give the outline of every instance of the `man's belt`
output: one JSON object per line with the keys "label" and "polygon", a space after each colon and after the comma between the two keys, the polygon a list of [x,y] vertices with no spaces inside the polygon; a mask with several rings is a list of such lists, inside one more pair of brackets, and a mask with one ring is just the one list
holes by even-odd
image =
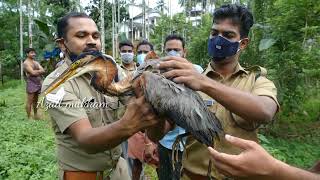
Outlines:
{"label": "man's belt", "polygon": [[[218,180],[218,179],[212,176],[210,177],[197,174],[194,173],[187,170],[188,169],[183,168],[181,173],[181,177],[185,176],[189,178],[187,179],[196,180]],[[219,178],[222,180],[233,180],[233,178],[223,177]]]}
{"label": "man's belt", "polygon": [[110,175],[111,177],[112,170],[110,171],[103,171],[93,172],[75,171],[64,171],[64,180],[110,180]]}
{"label": "man's belt", "polygon": [[184,168],[183,168],[181,173],[183,178],[183,176],[185,176],[189,178],[187,179],[196,180],[215,180],[217,179],[213,177],[209,178],[208,176],[204,176],[197,174],[191,172]]}

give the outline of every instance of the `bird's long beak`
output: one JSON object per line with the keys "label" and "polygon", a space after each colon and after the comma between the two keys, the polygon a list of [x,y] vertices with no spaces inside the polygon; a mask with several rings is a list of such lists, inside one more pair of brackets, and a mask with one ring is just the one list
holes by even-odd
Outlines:
{"label": "bird's long beak", "polygon": [[72,66],[67,69],[58,77],[43,91],[44,95],[46,95],[51,92],[57,88],[62,84],[65,82],[77,77],[78,77],[88,72],[94,71],[92,70],[92,66],[87,66],[79,67],[81,66],[74,67],[76,66]]}
{"label": "bird's long beak", "polygon": [[76,70],[75,69],[73,70],[66,71],[63,73],[55,80],[43,91],[44,95],[46,95],[51,92],[69,79],[69,77],[73,76],[75,74]]}

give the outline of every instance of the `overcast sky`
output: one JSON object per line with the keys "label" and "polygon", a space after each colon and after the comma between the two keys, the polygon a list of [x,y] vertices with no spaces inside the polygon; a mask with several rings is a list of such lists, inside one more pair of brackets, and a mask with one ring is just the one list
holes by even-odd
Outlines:
{"label": "overcast sky", "polygon": [[[170,3],[171,3],[172,10],[172,14],[179,13],[177,12],[182,12],[183,9],[182,9],[178,3],[178,0],[164,0],[165,3],[168,8]],[[152,8],[154,8],[156,5],[157,0],[145,0],[145,1],[147,5],[149,2],[149,6]],[[89,4],[90,0],[81,0],[81,3],[83,7],[87,6]],[[142,2],[142,0],[135,0],[134,2],[137,4],[141,4]],[[112,0],[107,0],[110,2],[112,2]],[[126,1],[129,2],[129,0]]]}

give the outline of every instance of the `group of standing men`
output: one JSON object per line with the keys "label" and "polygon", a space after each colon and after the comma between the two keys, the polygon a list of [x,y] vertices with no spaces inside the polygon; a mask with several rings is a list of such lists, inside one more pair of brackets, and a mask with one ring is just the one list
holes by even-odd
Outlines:
{"label": "group of standing men", "polygon": [[[164,180],[174,178],[179,180],[180,173],[179,168],[173,169],[171,164],[172,146],[177,136],[185,133],[184,129],[178,126],[177,126],[166,134],[158,143],[155,143],[150,140],[143,131],[139,131],[122,144],[123,156],[128,158],[129,172],[134,180],[139,179],[144,176],[143,167],[143,163],[147,163],[155,167],[160,180]],[[139,65],[144,63],[145,58],[149,52],[154,50],[153,46],[150,42],[143,40],[137,44],[136,49],[130,41],[124,41],[119,43],[119,47],[121,63],[119,65],[119,79],[125,78],[135,71]],[[178,57],[185,58],[186,56],[185,42],[182,36],[174,34],[167,36],[164,42],[164,56]],[[179,160],[182,160],[183,147],[181,146],[178,152]],[[198,64],[193,66],[202,74],[203,69]],[[136,62],[134,61],[134,57],[136,57]]]}
{"label": "group of standing men", "polygon": [[[149,103],[145,101],[144,96],[132,98],[123,111],[122,105],[118,103],[120,97],[112,97],[99,93],[90,86],[90,74],[86,74],[66,82],[51,94],[59,96],[61,106],[48,109],[56,139],[59,170],[59,178],[65,180],[124,179],[139,178],[142,170],[142,163],[146,162],[156,165],[159,178],[164,179],[236,179],[236,177],[260,179],[276,179],[291,179],[305,177],[317,179],[317,175],[277,163],[261,150],[259,146],[253,142],[258,142],[257,129],[259,125],[270,122],[279,108],[276,88],[272,82],[266,78],[266,70],[258,66],[243,68],[239,63],[239,55],[249,44],[248,33],[253,24],[253,17],[246,7],[235,5],[225,5],[216,9],[213,15],[213,23],[208,42],[208,51],[211,58],[204,72],[186,59],[185,41],[178,35],[169,35],[164,43],[165,51],[165,56],[160,64],[159,69],[170,69],[162,75],[178,83],[182,83],[200,93],[209,108],[221,122],[224,131],[228,135],[213,144],[214,150],[203,145],[190,136],[185,141],[185,150],[182,146],[179,156],[182,161],[182,167],[178,170],[173,170],[171,163],[171,146],[177,135],[184,133],[183,129],[157,117]],[[44,89],[71,65],[77,55],[90,50],[101,50],[100,34],[95,22],[88,16],[82,13],[70,13],[58,20],[57,29],[59,47],[65,55],[64,63],[46,77],[42,87]],[[134,48],[130,42],[119,43],[121,62],[118,68],[119,74],[117,78],[121,79],[134,71],[138,64],[142,64],[146,53],[154,48],[148,41],[142,41],[137,47],[137,63],[134,62]],[[88,107],[67,108],[62,104],[79,103],[84,99],[93,102],[107,102],[110,108],[106,109],[92,109]],[[252,166],[252,163],[260,164],[264,160],[268,160],[270,166]],[[209,158],[213,158],[212,174],[208,174]],[[275,163],[283,172],[279,173],[272,167]],[[257,157],[246,161],[243,157]],[[130,163],[133,171],[129,172],[128,164]],[[247,140],[238,139],[232,136],[240,137]],[[128,138],[128,146],[125,144]],[[159,153],[159,163],[157,156]]]}

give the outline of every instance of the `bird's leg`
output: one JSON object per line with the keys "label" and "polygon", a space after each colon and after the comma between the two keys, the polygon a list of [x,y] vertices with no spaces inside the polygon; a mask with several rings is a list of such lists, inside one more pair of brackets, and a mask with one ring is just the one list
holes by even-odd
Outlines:
{"label": "bird's leg", "polygon": [[210,158],[209,162],[207,174],[209,180],[212,180],[211,175],[212,164],[212,160]]}
{"label": "bird's leg", "polygon": [[172,166],[174,171],[176,170],[176,166],[180,165],[181,168],[181,162],[179,161],[179,157],[180,143],[182,144],[185,149],[185,143],[183,142],[183,138],[189,135],[189,133],[183,133],[185,134],[181,134],[177,136],[172,146],[172,153],[171,157],[172,161]]}

